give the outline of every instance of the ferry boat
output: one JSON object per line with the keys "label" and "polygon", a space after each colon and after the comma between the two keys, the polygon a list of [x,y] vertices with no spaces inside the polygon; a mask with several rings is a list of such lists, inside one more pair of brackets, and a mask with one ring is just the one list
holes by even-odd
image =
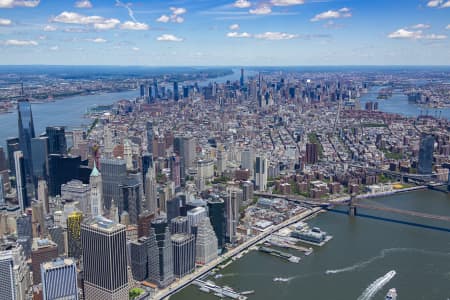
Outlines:
{"label": "ferry boat", "polygon": [[385,298],[385,300],[396,300],[397,298],[397,293],[395,288],[391,288],[388,292]]}
{"label": "ferry boat", "polygon": [[287,278],[280,277],[277,277],[273,278],[273,281],[276,282],[287,282],[291,279]]}

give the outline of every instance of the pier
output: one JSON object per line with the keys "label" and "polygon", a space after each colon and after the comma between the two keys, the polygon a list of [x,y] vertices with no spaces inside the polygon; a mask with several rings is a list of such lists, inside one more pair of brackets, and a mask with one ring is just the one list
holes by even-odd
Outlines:
{"label": "pier", "polygon": [[198,279],[193,282],[193,284],[199,286],[200,290],[207,293],[212,292],[217,296],[221,298],[227,297],[231,299],[245,300],[248,298],[240,293],[239,293],[228,287],[222,287],[217,285],[210,281],[203,281],[199,279]]}
{"label": "pier", "polygon": [[298,263],[300,260],[300,258],[291,254],[287,253],[277,250],[268,247],[262,246],[258,249],[261,252],[267,253],[271,255],[286,259],[287,260],[291,262]]}

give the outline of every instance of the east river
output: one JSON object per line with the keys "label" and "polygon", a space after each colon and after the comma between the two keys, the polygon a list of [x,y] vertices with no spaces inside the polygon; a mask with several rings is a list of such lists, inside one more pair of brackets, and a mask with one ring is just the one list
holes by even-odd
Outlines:
{"label": "east river", "polygon": [[[450,232],[428,229],[363,217],[350,217],[344,214],[327,212],[307,222],[312,226],[317,226],[333,235],[333,239],[322,247],[314,247],[314,253],[309,256],[304,256],[295,251],[289,251],[303,258],[298,264],[287,262],[276,257],[255,251],[250,252],[218,273],[224,276],[218,279],[208,278],[221,286],[227,285],[238,291],[254,290],[255,294],[249,296],[249,299],[268,300],[294,299],[341,300],[383,299],[390,288],[395,287],[399,295],[398,299],[419,300],[446,300],[450,298]],[[444,215],[450,215],[450,196],[444,193],[425,190],[393,195],[364,201],[373,204]],[[200,291],[197,286],[190,286],[170,298],[174,300],[189,299],[207,300],[220,298]],[[450,224],[446,224],[411,218],[375,211],[365,211],[361,213],[416,222],[450,228]],[[396,275],[383,286],[375,281],[390,271],[395,271]],[[273,282],[274,277],[290,278],[289,282]]]}

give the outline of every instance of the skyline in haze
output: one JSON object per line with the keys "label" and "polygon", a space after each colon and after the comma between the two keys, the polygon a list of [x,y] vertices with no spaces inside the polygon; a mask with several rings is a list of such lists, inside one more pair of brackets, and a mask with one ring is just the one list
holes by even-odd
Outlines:
{"label": "skyline in haze", "polygon": [[33,0],[0,0],[0,64],[97,65],[189,66],[252,65],[280,66],[285,65],[450,65],[450,54],[448,36],[450,29],[449,17],[450,0],[374,1],[324,0],[212,1],[138,1],[60,1],[56,2]]}

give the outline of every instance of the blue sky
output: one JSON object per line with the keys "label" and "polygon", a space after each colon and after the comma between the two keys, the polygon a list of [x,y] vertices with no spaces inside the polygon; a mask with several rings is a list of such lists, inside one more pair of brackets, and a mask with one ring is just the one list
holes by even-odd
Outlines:
{"label": "blue sky", "polygon": [[125,0],[0,0],[0,64],[121,65],[177,66],[208,65],[429,65],[450,65],[450,0],[217,0],[213,1],[201,0],[135,0],[130,2]]}

